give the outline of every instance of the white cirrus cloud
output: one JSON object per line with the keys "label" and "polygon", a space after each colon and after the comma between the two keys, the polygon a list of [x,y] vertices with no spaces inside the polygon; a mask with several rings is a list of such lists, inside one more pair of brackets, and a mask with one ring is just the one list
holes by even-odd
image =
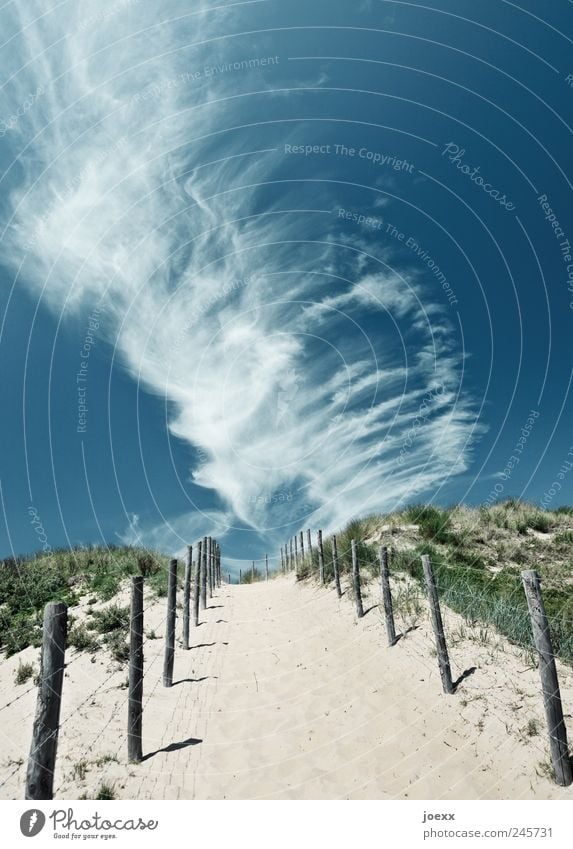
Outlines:
{"label": "white cirrus cloud", "polygon": [[[272,80],[260,66],[243,73],[205,74],[205,65],[264,54],[269,45],[219,37],[232,32],[250,4],[232,4],[214,11],[178,0],[165,4],[92,0],[47,9],[37,0],[3,10],[15,35],[1,56],[13,71],[0,98],[3,115],[40,83],[45,91],[5,141],[15,157],[3,180],[4,261],[16,269],[23,260],[22,278],[52,310],[80,317],[95,306],[102,306],[101,328],[133,377],[171,403],[170,432],[200,449],[201,461],[190,471],[196,484],[216,491],[224,507],[212,523],[248,525],[281,538],[282,527],[314,512],[314,521],[332,527],[361,512],[387,508],[468,468],[475,418],[470,394],[459,391],[464,357],[457,347],[444,306],[429,299],[415,274],[390,267],[362,252],[365,238],[355,240],[355,250],[329,236],[329,187],[318,188],[312,208],[328,210],[324,214],[280,212],[309,207],[311,197],[289,183],[271,191],[278,156],[259,129],[228,130],[262,120],[261,103],[272,104]],[[395,460],[425,392],[437,384],[447,387],[399,468]],[[298,496],[280,505],[263,495],[288,490]],[[175,536],[151,530],[147,537],[174,545]],[[174,520],[175,533],[193,530],[183,516]],[[288,115],[289,98],[280,93],[278,115]]]}

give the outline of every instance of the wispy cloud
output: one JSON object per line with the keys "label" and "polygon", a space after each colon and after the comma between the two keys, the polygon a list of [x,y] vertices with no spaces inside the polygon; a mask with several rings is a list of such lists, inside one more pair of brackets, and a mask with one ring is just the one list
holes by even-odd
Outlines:
{"label": "wispy cloud", "polygon": [[[213,524],[246,524],[271,532],[315,510],[314,521],[332,527],[363,511],[385,508],[439,484],[447,475],[467,469],[474,421],[470,396],[458,393],[464,355],[455,347],[445,308],[425,296],[415,274],[384,265],[360,252],[366,240],[354,239],[354,253],[329,238],[329,219],[277,212],[301,205],[291,186],[273,198],[264,183],[273,176],[277,155],[262,149],[258,132],[245,130],[223,143],[227,128],[249,123],[247,91],[273,89],[257,63],[247,73],[206,74],[205,67],[245,55],[245,40],[210,40],[232,31],[241,4],[209,12],[199,4],[171,1],[165,9],[148,3],[94,2],[61,5],[47,12],[42,3],[29,0],[19,7],[9,54],[14,76],[6,83],[0,104],[6,115],[28,90],[44,89],[7,140],[15,159],[3,182],[11,188],[3,203],[5,260],[15,268],[24,260],[22,276],[53,310],[73,315],[102,305],[101,330],[117,349],[130,373],[150,391],[171,401],[170,432],[199,448],[203,460],[191,471],[195,483],[216,491],[226,509],[213,517]],[[401,467],[395,461],[424,391],[438,384],[447,388]],[[178,534],[193,531],[188,518],[179,517],[165,536],[152,530],[146,535],[173,547]],[[288,489],[298,495],[279,510],[263,494]],[[250,55],[264,55],[265,47],[251,44]],[[327,188],[322,189],[321,208],[328,208]]]}

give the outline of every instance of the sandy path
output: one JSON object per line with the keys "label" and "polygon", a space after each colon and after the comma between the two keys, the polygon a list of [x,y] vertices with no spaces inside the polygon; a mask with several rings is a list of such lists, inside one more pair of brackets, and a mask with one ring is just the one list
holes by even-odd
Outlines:
{"label": "sandy path", "polygon": [[[418,626],[390,650],[385,644],[385,632],[377,607],[357,622],[349,597],[338,601],[335,592],[281,578],[266,583],[221,588],[205,614],[205,623],[192,631],[190,652],[176,652],[174,686],[167,690],[160,685],[163,639],[147,640],[144,724],[144,761],[139,765],[125,765],[125,689],[118,688],[127,676],[101,664],[93,664],[82,654],[70,666],[65,681],[63,722],[56,780],[59,798],[76,798],[84,791],[91,797],[103,779],[114,783],[117,797],[158,799],[229,798],[337,799],[342,798],[573,798],[573,790],[556,787],[542,771],[547,749],[537,672],[520,653],[502,640],[472,633],[453,613],[446,616],[454,677],[471,667],[477,667],[452,696],[443,696],[426,613],[420,614]],[[4,737],[5,748],[28,752],[30,720],[21,721],[24,699],[20,699],[20,719]],[[562,692],[569,723],[573,700],[573,679],[570,671],[560,667]],[[160,635],[165,603],[154,603],[146,615],[146,630],[154,626]],[[0,791],[10,797],[21,797],[23,769]],[[73,775],[73,765],[83,758],[89,763],[86,776]],[[99,683],[100,689],[89,704],[81,706],[82,699]],[[539,734],[525,730],[532,719]],[[366,607],[379,601],[366,595]],[[33,711],[33,693],[25,709]]]}

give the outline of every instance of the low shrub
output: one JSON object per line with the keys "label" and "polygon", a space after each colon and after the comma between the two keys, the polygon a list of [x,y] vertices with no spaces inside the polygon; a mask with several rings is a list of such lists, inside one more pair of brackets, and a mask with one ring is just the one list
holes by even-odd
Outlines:
{"label": "low shrub", "polygon": [[455,541],[455,536],[452,531],[450,514],[448,512],[432,506],[420,505],[416,505],[407,508],[404,514],[405,519],[411,523],[418,525],[420,534],[423,538],[435,543],[447,544]]}
{"label": "low shrub", "polygon": [[15,675],[15,685],[21,685],[25,683],[30,679],[34,677],[36,671],[35,667],[33,663],[24,663],[20,661],[16,670]]}
{"label": "low shrub", "polygon": [[105,634],[118,629],[128,630],[130,623],[130,610],[128,606],[123,607],[114,603],[103,609],[94,611],[89,626],[90,630],[96,630],[100,633]]}
{"label": "low shrub", "polygon": [[85,624],[77,624],[68,632],[68,645],[80,651],[86,651],[91,652],[96,651],[99,647],[99,643],[97,639],[88,629]]}

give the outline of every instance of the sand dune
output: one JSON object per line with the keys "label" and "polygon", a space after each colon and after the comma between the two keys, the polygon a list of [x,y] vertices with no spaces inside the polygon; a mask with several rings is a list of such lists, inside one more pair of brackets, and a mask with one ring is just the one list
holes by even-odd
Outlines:
{"label": "sand dune", "polygon": [[[204,623],[192,632],[192,650],[176,652],[174,686],[166,690],[161,683],[165,602],[148,600],[145,630],[155,629],[160,638],[145,641],[144,760],[140,765],[126,764],[126,672],[104,658],[70,651],[63,697],[62,721],[55,786],[57,798],[93,797],[103,781],[114,784],[116,798],[183,799],[481,799],[572,799],[573,789],[556,787],[546,774],[548,751],[538,673],[523,653],[492,633],[469,628],[456,614],[444,611],[454,678],[475,667],[451,697],[443,694],[426,610],[396,625],[402,630],[415,619],[416,626],[391,649],[386,646],[384,625],[376,605],[358,622],[350,599],[309,584],[297,584],[291,576],[252,585],[221,587],[204,615]],[[13,773],[0,792],[4,798],[21,798],[35,702],[33,690],[2,712],[2,782]],[[573,674],[560,664],[562,696],[572,736]],[[18,657],[1,663],[3,701],[9,701]],[[378,604],[377,587],[365,594],[365,609]],[[37,650],[27,649],[22,658],[37,658]],[[29,683],[14,689],[15,696],[31,687]]]}

